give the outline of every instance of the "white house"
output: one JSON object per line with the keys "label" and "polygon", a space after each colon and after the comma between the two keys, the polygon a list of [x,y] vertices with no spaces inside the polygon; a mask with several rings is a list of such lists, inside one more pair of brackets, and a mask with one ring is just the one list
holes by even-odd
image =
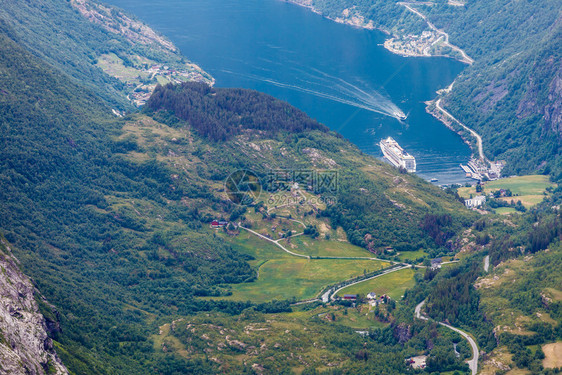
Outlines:
{"label": "white house", "polygon": [[373,292],[371,292],[367,294],[366,298],[370,300],[376,299],[377,297],[377,295]]}
{"label": "white house", "polygon": [[478,208],[479,207],[483,205],[486,201],[486,197],[484,195],[480,195],[470,199],[466,199],[465,202],[465,206],[470,209]]}

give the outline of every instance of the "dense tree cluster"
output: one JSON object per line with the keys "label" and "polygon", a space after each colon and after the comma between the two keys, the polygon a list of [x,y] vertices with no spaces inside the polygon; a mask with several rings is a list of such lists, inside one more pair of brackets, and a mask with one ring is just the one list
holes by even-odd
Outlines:
{"label": "dense tree cluster", "polygon": [[223,141],[249,130],[253,130],[270,136],[281,131],[296,133],[308,130],[314,130],[329,131],[326,127],[308,117],[305,113],[286,103],[271,96],[252,90],[224,88],[214,88],[204,83],[189,82],[178,85],[169,84],[157,87],[145,107],[151,112],[168,111],[180,119],[186,121],[203,136],[215,141]]}

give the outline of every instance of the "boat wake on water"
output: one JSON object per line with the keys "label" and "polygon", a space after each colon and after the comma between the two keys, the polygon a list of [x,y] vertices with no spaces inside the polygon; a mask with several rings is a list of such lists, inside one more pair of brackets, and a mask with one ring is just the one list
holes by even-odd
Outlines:
{"label": "boat wake on water", "polygon": [[229,74],[236,74],[251,79],[267,83],[279,87],[308,94],[325,99],[373,112],[396,118],[397,120],[402,121],[406,120],[407,115],[386,96],[369,87],[365,84],[354,84],[316,69],[311,69],[311,71],[305,71],[298,69],[293,69],[299,72],[298,77],[295,83],[285,83],[280,80],[253,74],[244,74],[228,71]]}

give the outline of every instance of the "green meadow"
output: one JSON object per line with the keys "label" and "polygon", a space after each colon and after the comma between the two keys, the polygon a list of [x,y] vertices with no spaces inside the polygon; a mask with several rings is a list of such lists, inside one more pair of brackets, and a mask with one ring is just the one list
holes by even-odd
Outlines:
{"label": "green meadow", "polygon": [[[338,259],[307,259],[290,255],[274,244],[243,231],[239,236],[230,239],[233,248],[254,258],[249,264],[258,269],[259,275],[257,281],[230,285],[232,295],[222,299],[245,301],[249,300],[256,302],[296,298],[298,300],[313,298],[317,296],[325,286],[389,266],[387,262],[368,260]],[[308,237],[303,237],[299,241],[317,243],[317,253],[342,255],[345,250],[354,250],[347,256],[364,256],[369,254],[363,250],[360,254],[360,249],[348,244],[313,240]],[[301,253],[306,253],[299,248],[291,250]],[[324,252],[318,250],[324,246],[329,249]]]}
{"label": "green meadow", "polygon": [[[509,189],[514,196],[502,198],[504,200],[509,202],[512,200],[516,202],[520,200],[525,207],[531,207],[539,203],[544,199],[546,190],[557,185],[549,181],[549,176],[541,175],[528,175],[524,176],[516,176],[487,182],[483,184],[483,192],[487,194],[500,189]],[[470,187],[463,187],[458,189],[458,194],[465,198],[482,194],[477,192],[474,186]],[[511,213],[511,210],[499,210],[501,214]]]}
{"label": "green meadow", "polygon": [[365,295],[371,292],[374,292],[378,295],[385,294],[389,295],[392,299],[399,300],[407,289],[412,288],[415,284],[414,275],[416,271],[415,271],[410,268],[390,273],[373,279],[350,286],[341,290],[337,295],[350,294],[358,294]]}
{"label": "green meadow", "polygon": [[353,245],[348,242],[338,241],[316,240],[311,238],[308,236],[298,236],[290,239],[290,244],[285,240],[280,243],[286,247],[298,253],[313,256],[349,257],[375,257],[375,255],[360,247]]}

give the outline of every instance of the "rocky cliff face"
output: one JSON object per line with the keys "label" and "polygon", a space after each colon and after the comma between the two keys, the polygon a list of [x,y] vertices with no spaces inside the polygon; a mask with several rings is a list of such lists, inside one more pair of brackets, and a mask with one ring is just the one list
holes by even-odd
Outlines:
{"label": "rocky cliff face", "polygon": [[544,109],[544,117],[548,126],[560,136],[562,137],[562,65],[560,65],[556,75],[549,85],[548,102]]}
{"label": "rocky cliff face", "polygon": [[45,318],[39,311],[34,295],[35,289],[29,278],[20,271],[16,258],[12,254],[7,242],[0,237],[0,370],[0,374],[20,375],[53,374],[68,374],[67,370],[55,352],[52,341],[47,335]]}

